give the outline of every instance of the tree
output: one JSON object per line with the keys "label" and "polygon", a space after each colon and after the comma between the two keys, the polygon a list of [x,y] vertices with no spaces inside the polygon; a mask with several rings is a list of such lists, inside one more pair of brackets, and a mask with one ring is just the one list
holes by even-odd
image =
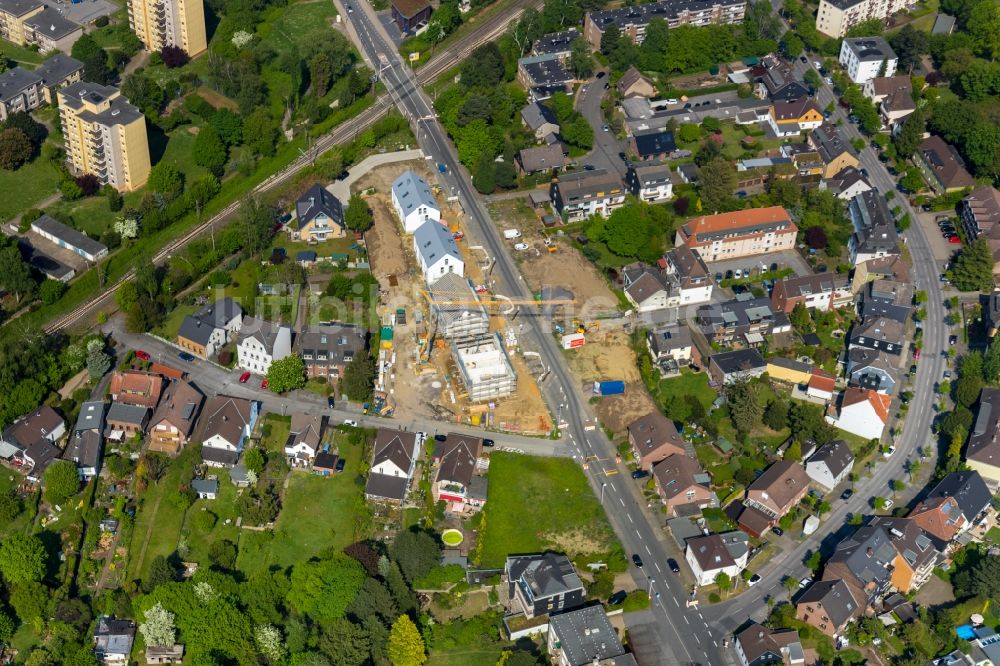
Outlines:
{"label": "tree", "polygon": [[578,79],[586,79],[593,75],[594,69],[594,62],[591,53],[589,43],[580,36],[571,45],[571,51],[569,61],[570,70],[575,74]]}
{"label": "tree", "polygon": [[306,370],[304,362],[301,357],[294,353],[281,359],[271,362],[267,374],[268,389],[276,393],[282,394],[305,386],[306,378]]}
{"label": "tree", "polygon": [[951,273],[952,283],[961,291],[980,291],[989,292],[992,283],[993,260],[988,240],[984,238],[979,238],[962,250]]}
{"label": "tree", "polygon": [[473,178],[474,184],[478,192],[485,194],[492,194],[496,188],[495,175],[495,163],[493,157],[487,153],[482,153],[476,163]]}
{"label": "tree", "polygon": [[80,485],[80,478],[75,464],[69,461],[58,460],[51,463],[45,471],[44,476],[44,498],[51,505],[62,505],[71,497],[77,493]]}
{"label": "tree", "polygon": [[807,229],[805,233],[805,240],[807,245],[811,248],[817,250],[826,248],[829,243],[825,230],[819,226],[814,226]]}
{"label": "tree", "polygon": [[343,376],[340,381],[339,386],[341,393],[357,401],[362,401],[368,398],[371,394],[375,377],[376,368],[374,362],[368,354],[358,354],[346,365]]}
{"label": "tree", "polygon": [[790,30],[791,31],[786,32],[781,41],[781,49],[789,58],[796,58],[806,48],[802,40],[795,32]]}
{"label": "tree", "polygon": [[495,162],[495,177],[496,185],[502,189],[511,189],[517,186],[517,174],[513,165],[510,161],[504,160],[505,161]]}
{"label": "tree", "polygon": [[325,50],[318,50],[309,61],[309,68],[310,80],[313,94],[317,97],[322,97],[326,95],[329,90],[334,78],[334,64],[331,56],[329,52]]}
{"label": "tree", "polygon": [[162,195],[168,198],[174,198],[182,193],[184,186],[184,176],[173,162],[169,162],[161,161],[151,168],[147,182],[149,189]]}
{"label": "tree", "polygon": [[731,587],[733,582],[730,576],[724,572],[719,572],[721,573],[717,574],[714,580],[715,584],[718,586],[719,590],[723,592],[728,591]]}
{"label": "tree", "polygon": [[763,418],[763,423],[773,430],[779,431],[787,427],[788,409],[788,404],[781,400],[774,400],[769,404],[764,413]]}
{"label": "tree", "polygon": [[561,126],[562,134],[565,141],[571,145],[588,151],[593,145],[593,129],[584,117],[579,114],[574,114],[568,122]]}
{"label": "tree", "polygon": [[247,469],[259,475],[263,471],[265,464],[265,457],[260,448],[251,448],[253,449],[248,449],[244,455],[244,464]]}
{"label": "tree", "polygon": [[37,285],[31,275],[30,268],[23,258],[19,249],[16,244],[12,244],[0,250],[0,285],[15,296],[15,300],[18,304],[24,296],[31,296]]}
{"label": "tree", "polygon": [[27,135],[21,130],[17,128],[8,128],[0,132],[0,168],[10,171],[16,170],[31,159],[33,148]]}
{"label": "tree", "polygon": [[262,156],[270,156],[274,154],[279,135],[278,128],[268,110],[263,107],[259,107],[245,117],[242,130],[244,144],[255,154]]}
{"label": "tree", "polygon": [[0,129],[8,129],[13,128],[21,130],[27,137],[33,148],[32,157],[36,155],[48,135],[48,129],[42,124],[34,120],[29,113],[23,111],[10,114],[4,122],[0,124]]}
{"label": "tree", "polygon": [[488,42],[476,48],[464,62],[461,68],[461,84],[467,88],[481,88],[488,89],[497,86],[505,79],[505,67],[500,49],[495,42]]}
{"label": "tree", "polygon": [[242,139],[242,121],[239,115],[228,109],[223,108],[216,111],[209,120],[209,124],[216,132],[221,140],[229,147],[239,144]]}
{"label": "tree", "polygon": [[912,192],[917,192],[925,187],[923,177],[920,171],[917,167],[909,167],[906,171],[900,183],[904,188]]}
{"label": "tree", "polygon": [[425,646],[422,637],[410,618],[406,615],[401,615],[393,625],[389,635],[389,640],[387,650],[390,661],[395,666],[420,666],[426,662]]}
{"label": "tree", "polygon": [[351,616],[362,622],[373,616],[379,616],[383,622],[388,623],[399,614],[398,608],[389,590],[377,579],[369,577],[347,611]]}
{"label": "tree", "polygon": [[175,618],[174,614],[164,608],[162,603],[158,602],[144,613],[145,622],[139,625],[139,631],[142,635],[146,646],[173,646],[176,638]]}
{"label": "tree", "polygon": [[439,563],[441,547],[435,539],[425,531],[410,529],[398,533],[389,548],[390,554],[398,564],[407,581],[411,583],[427,574]]}
{"label": "tree", "polygon": [[726,386],[725,392],[731,420],[735,428],[741,433],[749,433],[753,426],[761,421],[765,407],[762,403],[760,390],[758,384],[746,378],[738,378]]}
{"label": "tree", "polygon": [[919,63],[921,56],[929,52],[929,42],[927,33],[914,29],[911,24],[907,24],[900,30],[889,37],[889,42],[897,56],[899,68],[909,71]]}
{"label": "tree", "polygon": [[12,521],[21,513],[23,506],[20,497],[13,492],[7,492],[5,493],[0,493],[0,522],[9,524]]}
{"label": "tree", "polygon": [[348,607],[364,584],[366,575],[360,564],[344,555],[339,553],[327,560],[314,560],[298,563],[292,570],[290,587],[287,599],[292,608],[311,617],[314,621],[322,623],[343,617]]}
{"label": "tree", "polygon": [[955,388],[955,400],[964,407],[971,408],[978,399],[983,386],[983,380],[978,376],[962,376],[957,382]]}
{"label": "tree", "polygon": [[685,143],[692,143],[698,140],[701,135],[701,131],[698,125],[691,123],[685,123],[680,125],[677,132],[678,138]]}
{"label": "tree", "polygon": [[736,186],[736,173],[728,161],[722,158],[715,158],[699,168],[699,190],[701,197],[703,209],[707,212],[715,212],[728,209],[731,205],[733,193]]}
{"label": "tree", "polygon": [[142,588],[147,594],[152,592],[161,585],[172,582],[176,579],[177,572],[173,565],[163,555],[158,555],[150,562],[150,568],[142,582]]}
{"label": "tree", "polygon": [[284,642],[284,638],[280,630],[272,624],[265,624],[256,626],[254,633],[254,639],[261,654],[272,663],[280,661],[285,655],[287,651]]}
{"label": "tree", "polygon": [[187,53],[181,47],[170,45],[161,48],[160,55],[164,65],[169,69],[181,67],[186,64],[190,59]]}
{"label": "tree", "polygon": [[798,587],[798,581],[794,578],[790,576],[786,576],[782,581],[782,585],[788,592],[790,601],[792,595]]}
{"label": "tree", "polygon": [[92,344],[88,344],[86,362],[88,373],[92,380],[96,380],[102,377],[110,370],[112,361],[110,355],[105,352],[103,342],[93,339]]}
{"label": "tree", "polygon": [[[24,585],[41,581],[45,574],[47,563],[47,555],[41,539],[36,536],[16,532],[0,543],[0,570],[7,582],[17,587]],[[26,619],[19,613],[22,620]]]}
{"label": "tree", "polygon": [[213,566],[223,570],[231,570],[234,568],[238,553],[236,545],[231,541],[224,539],[217,541],[213,541],[209,548],[208,557]]}
{"label": "tree", "polygon": [[14,633],[16,626],[13,618],[10,617],[7,613],[0,611],[0,643],[9,643]]}
{"label": "tree", "polygon": [[166,94],[164,90],[153,78],[146,75],[141,69],[125,77],[121,87],[121,94],[146,114],[151,116],[160,113],[166,100]]}
{"label": "tree", "polygon": [[992,599],[1000,596],[1000,557],[992,555],[981,556],[971,565],[956,572],[953,579],[955,595],[961,598],[978,597],[988,599]]}
{"label": "tree", "polygon": [[84,34],[75,41],[71,50],[71,56],[83,63],[84,67],[83,79],[95,83],[106,85],[112,82],[113,73],[109,66],[107,53],[103,49],[90,34]]}
{"label": "tree", "polygon": [[224,166],[228,158],[227,148],[213,127],[209,126],[201,128],[195,139],[192,149],[192,153],[195,163],[206,168],[216,175],[221,175]]}

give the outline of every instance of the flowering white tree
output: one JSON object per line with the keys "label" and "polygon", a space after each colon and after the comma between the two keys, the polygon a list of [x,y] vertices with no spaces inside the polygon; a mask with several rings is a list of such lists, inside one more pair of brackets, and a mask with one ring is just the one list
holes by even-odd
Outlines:
{"label": "flowering white tree", "polygon": [[139,625],[139,629],[147,646],[169,646],[174,644],[176,635],[174,614],[166,610],[159,602],[144,613],[145,622]]}
{"label": "flowering white tree", "polygon": [[120,235],[124,239],[133,239],[137,237],[139,229],[139,223],[137,219],[133,217],[118,216],[114,223],[114,231]]}
{"label": "flowering white tree", "polygon": [[209,604],[218,598],[218,595],[213,586],[206,582],[199,582],[194,585],[194,593],[197,599],[203,604]]}
{"label": "flowering white tree", "polygon": [[256,471],[247,469],[246,474],[247,482],[252,486],[256,485],[258,480],[258,476]]}
{"label": "flowering white tree", "polygon": [[242,49],[249,45],[254,40],[254,35],[248,31],[242,30],[238,30],[233,35],[231,39],[232,44],[238,49]]}
{"label": "flowering white tree", "polygon": [[274,626],[269,624],[259,625],[255,628],[255,639],[259,650],[266,658],[272,662],[276,662],[282,659],[285,654],[285,646],[283,642],[283,637],[279,629]]}

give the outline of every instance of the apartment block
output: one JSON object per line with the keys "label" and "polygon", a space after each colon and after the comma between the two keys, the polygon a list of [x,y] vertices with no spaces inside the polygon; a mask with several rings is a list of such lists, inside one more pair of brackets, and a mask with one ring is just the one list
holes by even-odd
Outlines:
{"label": "apartment block", "polygon": [[595,49],[601,47],[601,40],[606,29],[613,24],[634,43],[639,44],[644,40],[647,25],[653,18],[660,18],[665,20],[671,29],[683,25],[700,26],[714,24],[737,24],[743,22],[746,8],[746,0],[667,0],[648,4],[630,5],[616,9],[589,12],[585,18],[584,37]]}
{"label": "apartment block", "polygon": [[833,38],[841,38],[854,26],[871,19],[879,19],[884,21],[894,14],[905,9],[908,0],[820,0],[817,15],[816,26],[819,32]]}
{"label": "apartment block", "polygon": [[149,51],[160,51],[166,46],[175,46],[181,48],[191,57],[198,55],[207,49],[207,42],[203,3],[202,0],[128,0],[128,15],[130,27]]}
{"label": "apartment block", "polygon": [[53,92],[60,88],[80,80],[83,66],[79,61],[62,54],[56,54],[40,65],[38,69],[30,71],[17,66],[10,69],[0,75],[0,120],[5,120],[9,115],[20,112],[29,112],[53,101]]}
{"label": "apartment block", "polygon": [[120,191],[132,191],[146,183],[151,167],[144,115],[123,97],[117,88],[86,82],[77,82],[58,91],[57,95],[69,166],[73,172],[93,174],[103,183],[111,185]]}
{"label": "apartment block", "polygon": [[750,209],[734,213],[707,215],[689,220],[676,230],[675,246],[687,245],[690,249],[696,249],[704,260],[710,262],[751,256],[764,255],[793,248],[798,229],[785,209],[779,206]]}

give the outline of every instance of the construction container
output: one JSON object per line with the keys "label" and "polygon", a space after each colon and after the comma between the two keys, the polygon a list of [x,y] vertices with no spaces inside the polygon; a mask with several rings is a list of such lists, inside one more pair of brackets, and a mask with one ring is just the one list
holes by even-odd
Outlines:
{"label": "construction container", "polygon": [[593,389],[595,395],[602,396],[619,395],[625,393],[625,385],[624,381],[618,380],[613,380],[611,381],[607,381],[595,382]]}
{"label": "construction container", "polygon": [[580,333],[565,334],[561,338],[561,344],[563,349],[575,349],[584,346],[586,342],[585,336]]}

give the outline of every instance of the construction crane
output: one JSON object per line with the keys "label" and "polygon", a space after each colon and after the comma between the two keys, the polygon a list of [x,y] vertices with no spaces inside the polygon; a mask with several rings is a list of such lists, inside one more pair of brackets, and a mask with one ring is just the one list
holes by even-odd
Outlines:
{"label": "construction crane", "polygon": [[435,298],[432,293],[426,290],[421,290],[422,295],[430,305],[447,306],[482,306],[487,307],[491,306],[526,305],[542,306],[571,305],[576,303],[576,299],[513,299],[500,295],[489,298]]}

